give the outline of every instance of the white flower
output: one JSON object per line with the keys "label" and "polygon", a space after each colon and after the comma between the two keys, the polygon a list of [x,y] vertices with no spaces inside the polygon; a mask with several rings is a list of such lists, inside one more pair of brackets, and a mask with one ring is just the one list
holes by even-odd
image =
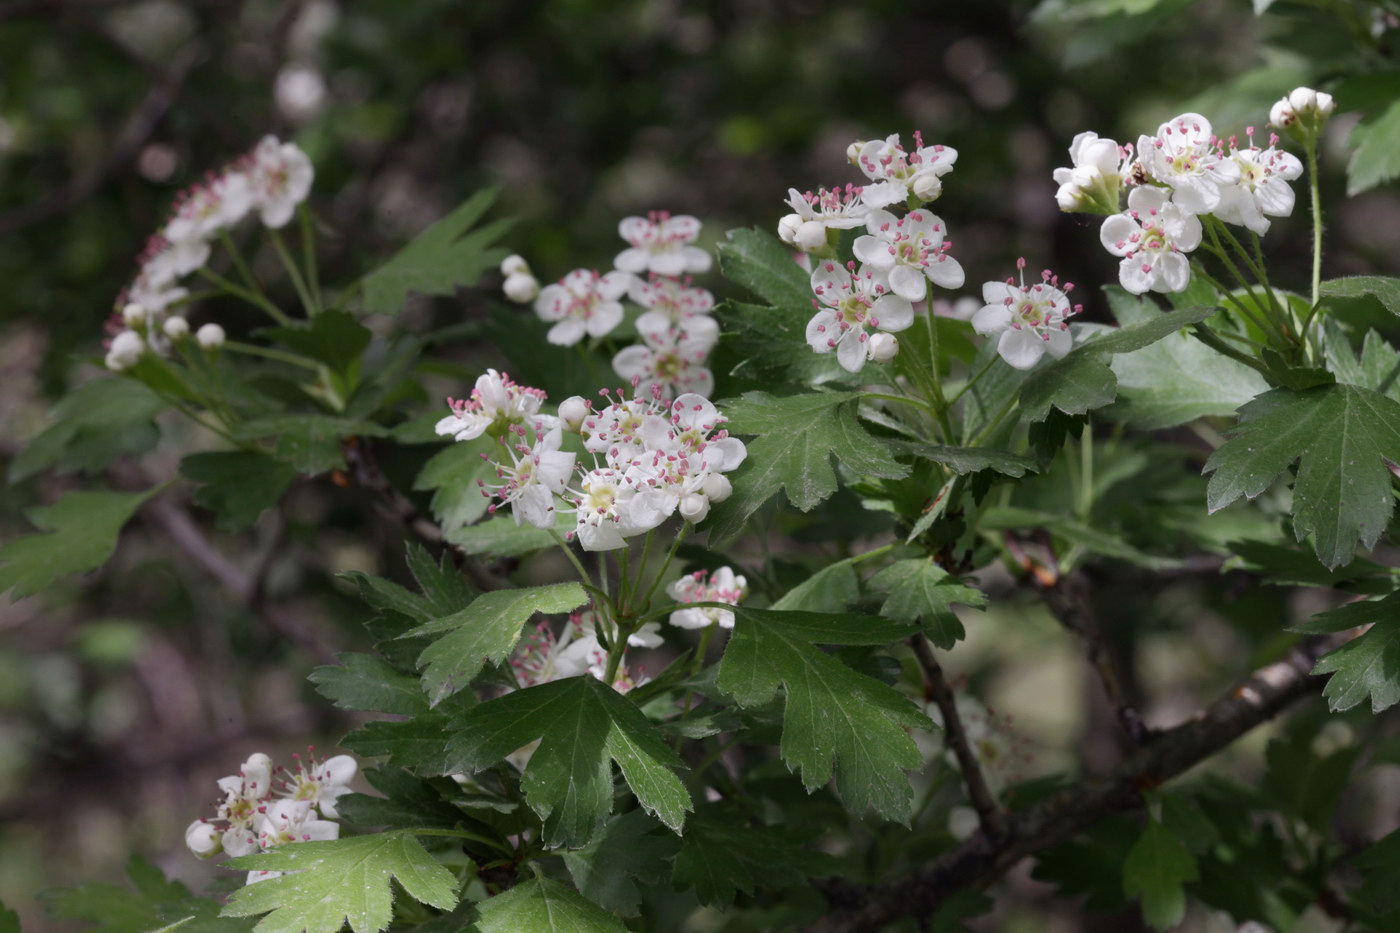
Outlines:
{"label": "white flower", "polygon": [[971,296],[963,296],[951,301],[944,299],[936,299],[932,306],[932,313],[939,317],[945,317],[962,321],[969,321],[982,306],[981,301]]}
{"label": "white flower", "polygon": [[164,284],[141,273],[123,293],[129,303],[139,304],[149,312],[158,315],[162,314],[175,302],[180,301],[188,296],[187,288],[172,285],[174,279],[167,279]]}
{"label": "white flower", "polygon": [[658,398],[669,399],[682,392],[692,392],[708,396],[714,388],[714,374],[702,364],[718,339],[719,327],[712,317],[696,316],[678,324],[657,329],[639,329],[644,344],[629,346],[615,355],[612,362],[613,369],[622,378],[631,381],[640,395],[651,395],[655,386],[660,390]]}
{"label": "white flower", "polygon": [[255,204],[264,225],[271,228],[281,228],[289,222],[297,206],[307,198],[314,178],[314,169],[308,156],[294,143],[282,143],[274,136],[265,136],[251,152],[250,184]]}
{"label": "white flower", "polygon": [[1161,292],[1178,292],[1185,289],[1190,279],[1190,266],[1185,254],[1195,249],[1201,242],[1202,226],[1199,218],[1188,212],[1176,201],[1168,201],[1166,192],[1160,188],[1138,187],[1129,194],[1127,211],[1106,219],[1101,227],[1100,240],[1109,252],[1122,258],[1119,268],[1120,284],[1129,292],[1140,295],[1152,289]]}
{"label": "white flower", "polygon": [[518,273],[531,274],[531,270],[527,261],[521,256],[517,254],[512,254],[504,259],[500,266],[500,272],[503,277],[508,277]]}
{"label": "white flower", "polygon": [[[1011,716],[996,713],[971,696],[958,693],[955,702],[959,718],[962,723],[969,748],[978,762],[989,789],[993,795],[999,795],[1006,785],[1022,780],[1022,768],[1031,760],[1024,738],[1015,733]],[[925,710],[941,729],[944,724],[942,713],[936,704],[929,702]],[[943,755],[945,763],[954,768],[960,767],[955,754],[949,748]]]}
{"label": "white flower", "polygon": [[969,838],[980,828],[980,820],[975,810],[971,807],[958,805],[950,808],[948,815],[948,826],[950,835],[960,841]]}
{"label": "white flower", "polygon": [[854,255],[870,268],[887,273],[891,290],[898,296],[912,302],[923,301],[927,294],[927,282],[931,281],[944,288],[955,289],[964,285],[964,271],[958,262],[946,253],[952,244],[944,240],[946,228],[941,219],[925,210],[915,210],[900,219],[881,208],[870,212],[865,221],[869,234],[858,237],[853,244]]}
{"label": "white flower", "polygon": [[353,780],[358,769],[357,761],[350,755],[340,755],[324,760],[318,760],[312,756],[308,762],[303,763],[298,754],[292,756],[297,763],[296,771],[290,774],[283,795],[288,799],[305,803],[318,809],[321,815],[327,817],[337,817],[336,801],[342,796],[350,792],[349,783]]}
{"label": "white flower", "polygon": [[495,436],[502,436],[511,426],[541,420],[538,412],[545,395],[542,390],[521,386],[510,379],[508,375],[490,369],[476,381],[469,399],[448,399],[451,414],[437,422],[436,433],[440,435],[452,435],[456,441],[471,440],[489,431]]}
{"label": "white flower", "polygon": [[574,533],[585,551],[608,551],[626,546],[625,539],[654,529],[673,513],[677,504],[676,499],[651,486],[643,472],[634,468],[626,469],[600,468],[589,471],[582,477],[579,490],[574,493],[576,524]]}
{"label": "white flower", "polygon": [[135,364],[146,350],[146,343],[140,334],[131,330],[124,330],[116,335],[112,341],[105,358],[105,365],[110,370],[119,372],[129,368]]}
{"label": "white flower", "polygon": [[884,140],[871,140],[862,143],[855,158],[855,165],[876,184],[865,186],[861,193],[864,203],[873,209],[906,202],[911,195],[923,202],[934,200],[942,193],[941,177],[951,171],[957,158],[957,150],[942,145],[924,146],[921,135],[915,132],[915,152],[907,153],[901,144],[899,134],[892,134]]}
{"label": "white flower", "polygon": [[634,276],[629,291],[629,298],[646,310],[637,320],[636,325],[639,332],[655,331],[699,315],[707,314],[714,308],[715,300],[713,294],[708,290],[691,286],[689,281],[653,275],[646,279]]}
{"label": "white flower", "polygon": [[853,262],[844,267],[833,261],[823,261],[812,274],[811,283],[819,306],[826,305],[808,322],[805,338],[816,353],[825,353],[835,349],[839,364],[849,372],[860,372],[868,358],[868,328],[894,333],[907,328],[914,322],[910,301],[892,293],[885,273],[863,266],[857,272]]}
{"label": "white flower", "polygon": [[1055,196],[1061,211],[1112,214],[1120,209],[1120,195],[1126,170],[1126,152],[1113,139],[1100,138],[1094,131],[1077,134],[1069,148],[1074,167],[1054,169],[1053,179],[1059,186]]}
{"label": "white flower", "polygon": [[219,324],[210,322],[203,325],[196,331],[195,338],[199,346],[207,350],[219,349],[226,342],[226,335],[224,330]]}
{"label": "white flower", "polygon": [[818,251],[827,247],[827,230],[852,229],[861,225],[871,209],[862,196],[862,188],[848,184],[845,188],[819,189],[815,194],[809,191],[804,193],[789,189],[787,202],[795,212],[780,219],[778,232],[780,240],[806,252]]}
{"label": "white flower", "polygon": [[165,291],[176,280],[200,268],[207,262],[211,249],[207,240],[200,238],[191,238],[176,242],[172,242],[159,235],[151,237],[139,260],[141,267],[140,277],[146,280],[146,288]]}
{"label": "white flower", "polygon": [[[338,839],[340,828],[338,823],[316,818],[316,813],[309,802],[289,798],[278,800],[258,813],[256,822],[257,840],[258,847],[264,850],[282,845],[310,841],[326,841]],[[248,872],[247,883],[251,884],[281,876],[281,872],[262,870]]]}
{"label": "white flower", "polygon": [[1335,110],[1335,102],[1331,94],[1304,87],[1298,87],[1274,104],[1270,111],[1270,122],[1274,127],[1284,130],[1297,137],[1305,139],[1316,134]]}
{"label": "white flower", "polygon": [[201,858],[209,858],[222,851],[222,831],[207,820],[201,819],[190,824],[185,833],[185,843],[192,853]]}
{"label": "white flower", "polygon": [[671,216],[667,211],[651,212],[647,217],[627,217],[619,223],[619,236],[631,245],[616,256],[615,267],[624,272],[636,274],[651,273],[672,276],[703,273],[710,268],[711,258],[707,252],[690,244],[698,237],[701,227],[700,221],[689,215]]}
{"label": "white flower", "polygon": [[[556,427],[538,435],[533,447],[518,443],[512,448],[505,437],[501,438],[511,462],[497,465],[497,474],[504,482],[497,486],[486,486],[502,504],[510,504],[516,525],[527,523],[536,527],[549,529],[554,526],[554,496],[563,494],[574,469],[576,454],[560,451],[562,430]],[[523,437],[524,429],[517,427],[515,431]]]}
{"label": "white flower", "polygon": [[1239,181],[1222,189],[1220,203],[1213,214],[1225,222],[1244,226],[1259,235],[1264,235],[1270,227],[1269,216],[1284,217],[1291,215],[1295,202],[1295,194],[1289,183],[1302,175],[1303,165],[1294,155],[1276,149],[1277,136],[1272,136],[1268,150],[1253,147],[1231,151],[1231,157],[1239,169]]}
{"label": "white flower", "polygon": [[306,64],[292,63],[285,66],[279,71],[274,84],[274,97],[279,111],[292,123],[303,123],[317,115],[324,106],[327,88],[325,80],[320,71]]}
{"label": "white flower", "polygon": [[540,318],[548,322],[558,322],[548,331],[547,340],[553,344],[567,346],[575,344],[585,336],[601,337],[613,330],[623,319],[623,310],[619,300],[627,293],[630,276],[621,272],[610,272],[604,275],[586,269],[576,269],[556,283],[544,288],[535,303],[535,311]]}
{"label": "white flower", "polygon": [[539,296],[540,288],[538,281],[527,272],[517,272],[508,276],[503,283],[503,291],[507,298],[513,302],[521,304],[527,304],[532,302]]}
{"label": "white flower", "polygon": [[644,624],[628,637],[628,646],[635,647],[653,649],[661,646],[664,642],[664,637],[662,636],[659,622],[649,622]]}
{"label": "white flower", "polygon": [[1027,286],[1024,280],[1025,259],[1017,261],[1022,281],[1018,286],[1014,280],[984,283],[983,298],[986,303],[972,318],[973,329],[979,334],[998,337],[997,351],[1010,366],[1023,370],[1031,369],[1047,352],[1057,359],[1066,356],[1072,345],[1067,318],[1081,310],[1080,306],[1071,307],[1066,293],[1074,287],[1067,282],[1061,290],[1057,278],[1047,270],[1042,273],[1042,282]]}
{"label": "white flower", "polygon": [[1220,152],[1209,121],[1198,113],[1185,113],[1161,125],[1155,137],[1141,136],[1138,145],[1138,156],[1144,168],[1157,181],[1174,189],[1173,201],[1191,214],[1210,213],[1219,204],[1221,187],[1236,182],[1239,168]]}
{"label": "white flower", "polygon": [[[566,678],[588,675],[600,680],[605,676],[608,657],[596,635],[596,616],[590,611],[571,614],[560,635],[556,637],[547,622],[540,622],[533,632],[522,638],[520,647],[509,663],[523,688]],[[662,643],[658,623],[648,623],[627,638],[629,647],[655,648]],[[625,664],[620,664],[612,687],[621,693],[635,686]],[[511,760],[523,769],[526,762]]]}
{"label": "white flower", "polygon": [[258,847],[256,823],[259,811],[270,797],[272,788],[272,769],[270,757],[262,753],[254,753],[242,764],[238,774],[219,779],[217,783],[225,797],[218,809],[215,821],[227,823],[220,839],[221,848],[233,857],[257,851]]}
{"label": "white flower", "polygon": [[177,198],[174,214],[162,231],[162,238],[177,248],[197,250],[197,243],[207,241],[240,221],[254,206],[253,189],[247,172],[227,168],[223,173],[204,183],[189,188]]}
{"label": "white flower", "polygon": [[899,348],[898,338],[891,334],[880,332],[870,338],[868,350],[870,359],[874,362],[887,362],[897,356]]}
{"label": "white flower", "polygon": [[591,403],[580,396],[571,396],[558,405],[558,416],[562,429],[574,433],[579,433],[583,423],[592,411]]}
{"label": "white flower", "polygon": [[[746,577],[736,574],[728,566],[720,568],[707,578],[707,572],[702,570],[682,577],[668,586],[667,593],[679,603],[714,602],[736,605],[748,594]],[[696,607],[674,611],[669,617],[670,624],[686,629],[702,629],[714,624],[726,629],[733,629],[736,617],[732,611],[715,607]]]}

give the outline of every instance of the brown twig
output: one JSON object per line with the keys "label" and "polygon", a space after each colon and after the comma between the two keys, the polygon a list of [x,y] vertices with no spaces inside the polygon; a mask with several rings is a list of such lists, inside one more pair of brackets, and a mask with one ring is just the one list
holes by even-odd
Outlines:
{"label": "brown twig", "polygon": [[993,836],[999,835],[1004,829],[1003,815],[987,783],[976,756],[969,744],[966,732],[956,705],[955,697],[939,664],[925,636],[920,634],[910,637],[909,643],[924,675],[925,693],[937,706],[942,715],[946,740],[957,759],[971,801],[977,813],[983,832]]}
{"label": "brown twig", "polygon": [[983,887],[1005,874],[1022,859],[1065,842],[1109,814],[1141,805],[1141,790],[1160,785],[1223,748],[1302,697],[1320,688],[1323,681],[1309,676],[1316,659],[1345,639],[1346,635],[1317,640],[1294,649],[1287,658],[1255,671],[1247,680],[1188,721],[1172,729],[1160,732],[1110,773],[1084,782],[1008,817],[1004,831],[997,836],[983,830],[903,878],[863,889],[841,879],[830,879],[822,885],[833,910],[808,928],[808,933],[847,933],[877,929],[903,916],[930,916],[952,893]]}

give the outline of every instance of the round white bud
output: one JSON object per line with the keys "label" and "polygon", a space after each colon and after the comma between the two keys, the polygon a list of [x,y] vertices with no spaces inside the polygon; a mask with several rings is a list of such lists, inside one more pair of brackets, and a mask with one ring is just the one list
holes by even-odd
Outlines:
{"label": "round white bud", "polygon": [[678,510],[683,518],[693,523],[697,523],[703,520],[708,514],[710,510],[710,499],[703,494],[693,493],[682,497]]}
{"label": "round white bud", "polygon": [[122,371],[135,364],[146,349],[146,344],[140,334],[130,330],[126,330],[116,335],[111,344],[105,359],[105,364],[111,371]]}
{"label": "round white bud", "polygon": [[857,140],[849,144],[846,153],[848,161],[853,165],[858,165],[859,161],[859,155],[866,142]]}
{"label": "round white bud", "polygon": [[867,351],[869,358],[875,362],[886,362],[894,358],[897,354],[899,349],[898,340],[894,335],[882,332],[878,332],[869,339]]}
{"label": "round white bud", "polygon": [[935,200],[941,195],[942,187],[941,179],[931,172],[925,172],[915,177],[912,187],[912,191],[915,196],[925,202]]}
{"label": "round white bud", "polygon": [[513,302],[523,304],[533,302],[538,295],[540,290],[539,282],[528,272],[514,272],[507,277],[503,285],[503,290],[507,298]]}
{"label": "round white bud", "polygon": [[565,430],[574,433],[579,432],[582,424],[591,412],[588,402],[580,396],[575,395],[564,400],[560,404],[558,410],[559,417]]}
{"label": "round white bud", "polygon": [[1270,112],[1269,121],[1272,126],[1279,129],[1287,129],[1296,119],[1296,115],[1288,98],[1284,97],[1272,105]]}
{"label": "round white bud", "polygon": [[827,232],[825,226],[817,221],[806,221],[801,224],[795,235],[795,244],[802,250],[809,253],[824,249],[827,245]]}
{"label": "round white bud", "polygon": [[188,322],[184,317],[176,315],[166,319],[163,325],[163,330],[166,336],[172,340],[181,340],[188,336],[190,329]]}
{"label": "round white bud", "polygon": [[703,480],[702,490],[711,502],[716,503],[724,501],[732,494],[732,484],[723,474],[711,473]]}
{"label": "round white bud", "polygon": [[197,342],[203,349],[216,349],[222,346],[226,339],[225,331],[220,325],[211,322],[200,327],[195,336]]}
{"label": "round white bud", "polygon": [[517,254],[512,254],[504,259],[500,266],[500,272],[502,276],[509,277],[519,273],[530,274],[531,270],[526,260],[521,256]]}
{"label": "round white bud", "polygon": [[796,245],[797,233],[803,222],[801,217],[795,213],[783,216],[778,223],[778,236],[781,241],[790,245]]}
{"label": "round white bud", "polygon": [[122,315],[123,321],[128,328],[139,328],[146,322],[148,313],[145,307],[138,303],[127,303],[122,310]]}
{"label": "round white bud", "polygon": [[188,848],[197,856],[201,858],[208,858],[218,854],[223,848],[221,839],[222,833],[214,826],[205,820],[199,820],[189,825],[185,833],[185,841]]}

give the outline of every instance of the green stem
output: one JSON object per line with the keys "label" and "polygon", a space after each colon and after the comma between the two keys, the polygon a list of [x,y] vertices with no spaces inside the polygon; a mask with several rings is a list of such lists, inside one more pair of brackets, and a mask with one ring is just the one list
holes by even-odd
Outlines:
{"label": "green stem", "polygon": [[315,246],[314,218],[304,201],[298,208],[304,262],[309,291],[318,310],[322,308],[319,275]]}
{"label": "green stem", "polygon": [[[703,630],[697,650],[691,666],[691,676],[696,675],[703,669],[709,647],[714,631],[718,626],[718,622],[712,623]],[[690,704],[687,700],[686,711],[689,711]]]}
{"label": "green stem", "polygon": [[1197,338],[1216,351],[1261,373],[1267,375],[1269,370],[1259,361],[1253,357],[1242,353],[1223,341],[1219,334],[1203,323],[1196,323],[1194,327],[1194,332]]}
{"label": "green stem", "polygon": [[1316,307],[1320,299],[1322,244],[1322,218],[1320,194],[1320,181],[1318,177],[1316,143],[1315,137],[1307,143],[1306,152],[1313,223],[1313,256],[1310,301],[1312,306]]}
{"label": "green stem", "polygon": [[1278,316],[1280,327],[1290,341],[1297,342],[1297,337],[1293,332],[1292,319],[1286,307],[1271,287],[1263,262],[1262,251],[1257,235],[1251,231],[1255,250],[1258,255],[1258,259],[1240,242],[1228,225],[1216,218],[1207,217],[1216,229],[1224,234],[1238,255],[1242,257],[1245,263],[1265,292],[1270,306]]}
{"label": "green stem", "polygon": [[1002,422],[1019,404],[1019,395],[1013,395],[1007,401],[1002,408],[992,419],[966,446],[978,447],[994,434],[996,430],[1000,428]]}
{"label": "green stem", "polygon": [[1252,309],[1236,298],[1228,287],[1212,276],[1205,270],[1203,265],[1198,262],[1193,265],[1194,272],[1215,288],[1220,295],[1223,303],[1233,308],[1267,336],[1276,334],[1282,339],[1286,339],[1278,328],[1271,326],[1273,322],[1268,318],[1262,318]]}
{"label": "green stem", "polygon": [[957,403],[972,387],[995,363],[1000,357],[994,353],[988,360],[967,382],[947,403],[949,407]]}
{"label": "green stem", "polygon": [[1081,521],[1088,525],[1093,499],[1094,467],[1094,454],[1092,421],[1087,419],[1081,434],[1081,462],[1079,511]]}
{"label": "green stem", "polygon": [[[1221,242],[1216,229],[1217,225],[1222,226],[1224,224],[1207,215],[1205,219],[1204,229],[1211,241],[1212,246],[1209,251],[1213,253],[1223,262],[1239,284],[1243,287],[1256,307],[1263,311],[1263,305],[1250,282],[1243,274],[1231,258]],[[1277,322],[1272,322],[1275,330],[1282,339],[1287,340]],[[1228,296],[1229,291],[1216,282],[1216,287]]]}
{"label": "green stem", "polygon": [[264,291],[253,275],[250,267],[230,235],[226,229],[221,229],[219,233],[220,242],[229,254],[236,269],[248,289],[257,293],[265,295]]}
{"label": "green stem", "polygon": [[300,300],[308,317],[314,317],[319,311],[313,299],[300,269],[281,235],[280,231],[275,228],[268,228],[269,237],[284,266],[287,270]]}
{"label": "green stem", "polygon": [[555,529],[550,529],[550,534],[574,568],[583,582],[587,584],[590,589],[597,590],[589,573],[580,560],[573,552],[568,542]]}
{"label": "green stem", "polygon": [[278,323],[285,326],[291,323],[290,319],[265,296],[246,289],[217,274],[206,266],[197,271],[201,275],[227,293],[244,300],[264,311]]}
{"label": "green stem", "polygon": [[295,354],[237,341],[226,340],[223,346],[224,350],[260,357],[288,364],[310,369],[319,373],[322,369],[321,364]]}
{"label": "green stem", "polygon": [[866,391],[861,393],[861,397],[866,398],[878,399],[905,404],[920,408],[932,415],[938,416],[936,408],[926,401],[908,396],[886,393]]}
{"label": "green stem", "polygon": [[848,562],[852,565],[879,557],[893,550],[897,545],[893,542],[855,556],[850,558]]}
{"label": "green stem", "polygon": [[[644,612],[649,608],[651,600],[656,590],[673,560],[679,546],[691,529],[692,524],[688,521],[683,524],[681,529],[674,538],[662,565],[653,579],[638,607]],[[639,624],[644,620],[638,619]]]}
{"label": "green stem", "polygon": [[514,850],[503,844],[493,839],[463,830],[434,828],[415,828],[410,831],[415,835],[465,839],[483,844],[509,855],[515,855]]}

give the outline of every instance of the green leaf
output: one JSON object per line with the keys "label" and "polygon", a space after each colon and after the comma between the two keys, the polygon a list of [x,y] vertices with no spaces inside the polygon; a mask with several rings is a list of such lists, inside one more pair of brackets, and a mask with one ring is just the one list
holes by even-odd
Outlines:
{"label": "green leaf", "polygon": [[[464,813],[444,799],[444,791],[430,781],[413,775],[402,769],[382,766],[363,770],[363,775],[375,789],[386,796],[380,797],[354,793],[340,797],[336,803],[338,817],[362,826],[390,827],[394,829],[428,827],[457,828],[467,820]],[[447,778],[436,778],[448,795],[455,795],[461,789]]]}
{"label": "green leaf", "polygon": [[954,603],[976,607],[986,606],[987,596],[979,590],[963,584],[929,558],[899,560],[883,569],[871,579],[871,587],[887,597],[880,610],[882,616],[901,622],[921,626],[934,645],[947,650],[965,635],[964,627],[952,608]]}
{"label": "green leaf", "polygon": [[53,505],[26,510],[26,517],[43,533],[13,539],[0,545],[0,593],[10,590],[12,600],[29,596],[70,575],[94,570],[106,562],[115,549],[121,529],[143,503],[163,488],[158,486],[143,492],[130,493],[83,491],[70,493]]}
{"label": "green leaf", "polygon": [[374,933],[388,928],[393,915],[390,881],[395,878],[403,890],[414,899],[445,911],[457,905],[456,878],[425,851],[410,831],[395,831],[328,841],[301,842],[230,860],[223,867],[241,870],[267,870],[293,873],[245,886],[231,896],[223,912],[225,916],[246,917],[267,913],[254,929],[258,933],[337,933],[347,921],[354,933]]}
{"label": "green leaf", "polygon": [[478,591],[457,566],[446,551],[436,561],[426,547],[418,544],[410,544],[406,553],[406,561],[411,572],[431,608],[433,616],[440,617],[457,611],[467,605],[478,595]]}
{"label": "green leaf", "polygon": [[1400,911],[1400,887],[1394,883],[1400,868],[1400,830],[1396,830],[1377,841],[1355,858],[1354,865],[1363,872],[1363,880],[1356,896],[1369,908],[1381,914],[1393,914]]}
{"label": "green leaf", "polygon": [[[49,913],[63,919],[84,921],[86,933],[143,933],[178,928],[184,933],[246,933],[253,928],[253,921],[219,917],[220,905],[212,900],[193,896],[183,884],[166,880],[157,868],[138,858],[132,858],[126,868],[133,888],[109,884],[88,884],[81,887],[46,891],[42,896]],[[5,911],[0,910],[0,931],[5,930]]]}
{"label": "green leaf", "polygon": [[794,260],[794,252],[765,230],[753,228],[732,230],[727,233],[727,240],[717,245],[720,269],[725,277],[748,289],[774,306],[800,309],[810,319],[813,295],[809,276]]}
{"label": "green leaf", "polygon": [[1333,711],[1348,710],[1370,695],[1373,712],[1378,713],[1400,702],[1400,590],[1376,601],[1358,601],[1318,615],[1290,630],[1308,634],[1340,633],[1366,624],[1371,626],[1367,631],[1323,656],[1312,670],[1313,675],[1333,674],[1323,691]]}
{"label": "green leaf", "polygon": [[496,463],[482,456],[492,454],[497,446],[496,440],[484,435],[472,441],[452,443],[432,456],[423,466],[414,482],[414,491],[434,491],[430,507],[435,519],[444,532],[450,534],[476,521],[486,514],[490,501],[477,481],[494,481]]}
{"label": "green leaf", "polygon": [[1400,279],[1382,276],[1353,276],[1330,280],[1321,283],[1320,296],[1331,298],[1359,298],[1369,296],[1377,298],[1388,311],[1400,315]]}
{"label": "green leaf", "polygon": [[473,227],[495,200],[495,191],[485,190],[478,193],[419,235],[387,262],[360,280],[357,286],[361,294],[360,310],[364,313],[398,314],[412,292],[441,296],[452,295],[455,289],[474,285],[481,275],[501,261],[506,255],[504,250],[491,247],[514,221],[499,221],[472,231]]}
{"label": "green leaf", "polygon": [[154,445],[159,436],[152,419],[168,407],[167,403],[143,384],[131,378],[112,377],[95,379],[69,391],[52,409],[50,426],[29,442],[9,464],[8,477],[10,483],[16,483],[52,466],[88,471],[102,470],[121,454],[141,454]]}
{"label": "green leaf", "polygon": [[1142,834],[1129,852],[1123,866],[1124,892],[1129,897],[1141,896],[1143,919],[1158,931],[1175,926],[1184,918],[1186,906],[1185,883],[1197,880],[1198,876],[1195,860],[1182,842],[1162,824],[1150,818]]}
{"label": "green leaf", "polygon": [[[445,774],[451,772],[447,752],[447,737],[457,714],[451,715],[444,711],[447,704],[428,711],[425,699],[422,711],[403,721],[373,721],[342,739],[341,746],[361,757],[386,757],[390,764],[410,769],[420,774]],[[469,693],[458,697],[470,697]]]}
{"label": "green leaf", "polygon": [[300,474],[315,475],[334,469],[345,469],[346,463],[341,444],[342,438],[383,436],[389,433],[388,429],[369,421],[318,414],[289,414],[254,419],[238,425],[232,434],[236,439],[249,440],[278,436],[273,452],[277,458],[291,463]]}
{"label": "green leaf", "polygon": [[9,908],[2,902],[0,902],[0,933],[21,933],[21,929],[19,917],[17,913]]}
{"label": "green leaf", "polygon": [[859,600],[859,580],[851,560],[847,559],[831,564],[812,575],[787,592],[770,607],[776,610],[787,610],[840,611]]}
{"label": "green leaf", "polygon": [[608,759],[616,762],[641,805],[674,831],[679,832],[691,807],[689,793],[670,768],[682,766],[679,759],[635,704],[592,676],[580,676],[529,687],[476,706],[461,717],[448,745],[449,771],[475,773],[538,739],[539,745],[530,758],[521,781],[527,803],[543,820],[546,845],[578,847],[587,844],[602,826],[611,809],[614,794]]}
{"label": "green leaf", "polygon": [[346,372],[371,342],[372,333],[347,312],[333,309],[324,311],[307,321],[267,329],[262,332],[264,336],[304,356],[325,364],[337,372]]}
{"label": "green leaf", "polygon": [[745,825],[742,814],[726,811],[712,816],[707,808],[704,818],[698,815],[688,825],[673,866],[672,881],[676,887],[693,889],[696,897],[703,904],[723,909],[732,905],[737,891],[752,894],[758,885],[770,889],[804,885],[810,875],[829,873],[834,867],[829,856],[800,848],[780,830],[772,827]]}
{"label": "green leaf", "polygon": [[[446,532],[445,539],[469,555],[501,559],[513,558],[554,546],[556,542],[549,529],[543,529],[527,524],[517,525],[512,515],[499,514],[480,523]],[[558,512],[556,516],[555,533],[565,535],[576,527],[573,513]]]}
{"label": "green leaf", "polygon": [[791,769],[798,771],[809,792],[835,778],[837,790],[853,813],[870,811],[906,823],[912,814],[913,794],[904,772],[920,766],[921,756],[905,728],[932,728],[932,724],[906,697],[877,680],[857,672],[820,650],[816,645],[882,645],[909,636],[915,629],[877,617],[740,608],[735,609],[738,620],[719,667],[718,688],[744,707],[762,706],[772,701],[781,685],[785,691],[781,755]]}
{"label": "green leaf", "polygon": [[1375,330],[1367,330],[1359,357],[1354,353],[1343,331],[1332,317],[1324,321],[1326,336],[1325,348],[1328,367],[1336,376],[1336,381],[1370,389],[1400,402],[1400,353]]}
{"label": "green leaf", "polygon": [[1208,507],[1213,513],[1242,496],[1252,498],[1263,492],[1295,461],[1300,461],[1292,499],[1296,538],[1314,534],[1314,548],[1321,563],[1332,569],[1353,559],[1358,539],[1367,550],[1374,547],[1395,508],[1386,461],[1400,463],[1400,403],[1365,388],[1336,384],[1301,391],[1278,389],[1265,394],[1239,409],[1240,422],[1230,439],[1208,458],[1203,472],[1212,473],[1207,492]]}
{"label": "green leaf", "polygon": [[[637,916],[642,898],[637,883],[654,888],[666,879],[669,862],[679,848],[677,838],[664,830],[641,810],[632,811],[612,817],[598,836],[586,848],[563,851],[564,862],[580,894],[606,909],[627,917]],[[687,827],[687,838],[693,827]]]}
{"label": "green leaf", "polygon": [[194,501],[216,513],[218,528],[234,531],[250,527],[265,509],[275,506],[283,493],[297,475],[295,468],[258,451],[223,451],[188,455],[181,461],[180,470],[183,475],[202,484],[194,493]]}
{"label": "green leaf", "polygon": [[915,454],[943,465],[955,473],[962,475],[990,470],[1007,476],[1020,477],[1029,472],[1038,472],[1038,465],[1032,458],[1007,451],[985,448],[956,447],[940,445],[911,445],[910,450]]}
{"label": "green leaf", "polygon": [[[1211,307],[1198,307],[1165,312],[1116,329],[1104,331],[1087,339],[1062,359],[1053,361],[1034,370],[1022,385],[1021,400],[1023,415],[1031,422],[1044,421],[1053,407],[1069,415],[1080,415],[1113,402],[1118,381],[1103,356],[1138,351],[1214,314],[1216,309]],[[1131,301],[1118,296],[1119,289],[1107,288],[1110,300]]]}
{"label": "green leaf", "polygon": [[778,381],[812,385],[851,381],[851,375],[841,368],[834,354],[819,354],[812,351],[805,338],[805,329],[813,314],[811,306],[784,305],[775,307],[730,301],[726,301],[716,308],[715,316],[723,324],[723,336],[716,362],[717,367],[723,366],[726,358],[733,363],[727,367],[731,375],[768,384]]}
{"label": "green leaf", "polygon": [[423,670],[423,687],[433,706],[464,688],[476,677],[487,663],[500,663],[510,656],[519,638],[524,623],[537,613],[567,613],[586,604],[589,597],[577,582],[538,587],[492,591],[483,594],[462,610],[428,622],[406,633],[403,637],[442,635],[423,651],[418,661]]}
{"label": "green leaf", "polygon": [[412,716],[425,710],[427,706],[419,678],[397,670],[380,658],[363,653],[345,653],[336,656],[343,666],[328,665],[315,668],[309,677],[319,693],[341,709],[376,712]]}
{"label": "green leaf", "polygon": [[1353,196],[1395,178],[1400,175],[1400,101],[1394,101],[1375,118],[1359,124],[1353,129],[1350,142],[1354,149],[1348,165],[1348,196]]}
{"label": "green leaf", "polygon": [[1278,738],[1270,742],[1266,750],[1268,768],[1261,789],[1274,800],[1281,811],[1296,816],[1320,833],[1328,832],[1340,796],[1349,784],[1353,768],[1361,749],[1355,745],[1344,747],[1328,754],[1321,754],[1313,749],[1313,733],[1307,732],[1300,735]]}
{"label": "green leaf", "polygon": [[398,613],[423,623],[441,614],[433,602],[424,596],[412,592],[397,583],[383,578],[357,571],[347,571],[339,575],[355,583],[361,600],[377,610]]}
{"label": "green leaf", "polygon": [[856,416],[859,394],[824,392],[779,398],[764,392],[751,392],[720,407],[729,418],[728,431],[757,438],[748,443],[748,458],[733,476],[734,494],[716,507],[709,521],[712,541],[728,539],[739,533],[756,510],[782,489],[795,507],[807,512],[836,491],[837,483],[831,460],[833,456],[855,474],[897,479],[908,475],[909,467],[894,460],[895,449],[891,444],[867,432]]}
{"label": "green leaf", "polygon": [[482,902],[479,907],[479,918],[472,929],[478,933],[592,933],[626,933],[626,927],[615,917],[561,883],[542,877],[535,877]]}

